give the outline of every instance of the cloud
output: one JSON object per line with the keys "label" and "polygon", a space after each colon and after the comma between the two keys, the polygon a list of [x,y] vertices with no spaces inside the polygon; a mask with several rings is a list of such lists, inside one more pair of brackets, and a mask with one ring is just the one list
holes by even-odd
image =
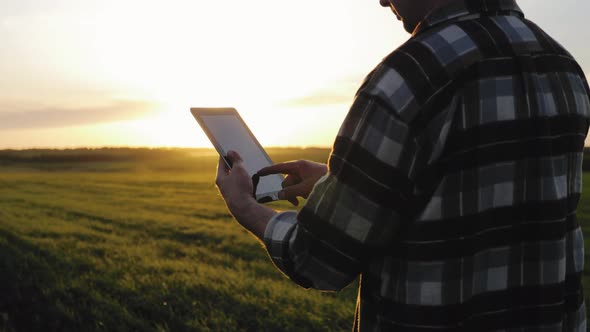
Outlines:
{"label": "cloud", "polygon": [[124,100],[114,102],[108,106],[88,107],[77,109],[59,109],[55,108],[29,109],[14,111],[0,111],[0,130],[28,129],[37,128],[53,128],[66,127],[123,121],[141,118],[146,116],[155,112],[158,106],[156,103],[144,101],[137,101]]}

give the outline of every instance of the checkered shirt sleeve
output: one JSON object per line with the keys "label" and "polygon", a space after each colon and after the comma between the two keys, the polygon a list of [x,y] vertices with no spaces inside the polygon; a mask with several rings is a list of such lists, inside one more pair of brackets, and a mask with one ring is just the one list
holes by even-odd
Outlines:
{"label": "checkered shirt sleeve", "polygon": [[411,107],[411,96],[401,77],[393,71],[378,71],[369,77],[359,92],[338,134],[329,162],[329,173],[316,184],[304,208],[298,213],[290,211],[279,214],[268,225],[265,236],[266,247],[273,261],[278,268],[302,286],[326,290],[338,290],[354,280],[363,269],[369,255],[390,245],[398,230],[407,218],[412,187],[412,182],[409,178],[416,161],[416,145],[399,113],[393,112],[374,99],[376,95],[388,95],[397,106],[400,113]]}

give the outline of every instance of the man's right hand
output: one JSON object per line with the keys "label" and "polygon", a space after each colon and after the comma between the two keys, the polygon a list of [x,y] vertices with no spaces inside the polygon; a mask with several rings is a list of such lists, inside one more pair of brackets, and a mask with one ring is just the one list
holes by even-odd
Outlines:
{"label": "man's right hand", "polygon": [[308,197],[317,181],[328,172],[327,166],[328,165],[305,160],[301,160],[295,161],[275,164],[264,168],[258,171],[258,175],[263,176],[273,174],[285,174],[287,175],[283,183],[283,190],[279,194],[279,198],[287,200],[297,207],[298,203],[297,197],[300,196],[304,198]]}

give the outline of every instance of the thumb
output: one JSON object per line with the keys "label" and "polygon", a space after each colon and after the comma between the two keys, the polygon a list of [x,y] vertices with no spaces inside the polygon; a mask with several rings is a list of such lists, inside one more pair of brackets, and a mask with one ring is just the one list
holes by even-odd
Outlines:
{"label": "thumb", "polygon": [[286,200],[290,202],[294,205],[296,206],[298,205],[298,201],[297,197],[292,195],[289,190],[284,189],[278,192],[278,198],[281,200]]}
{"label": "thumb", "polygon": [[227,153],[226,157],[231,165],[233,166],[234,165],[237,163],[239,163],[244,162],[238,152],[231,150]]}

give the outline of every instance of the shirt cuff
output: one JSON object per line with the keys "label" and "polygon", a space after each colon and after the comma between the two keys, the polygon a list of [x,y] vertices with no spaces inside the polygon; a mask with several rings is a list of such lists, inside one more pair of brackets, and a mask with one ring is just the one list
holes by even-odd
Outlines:
{"label": "shirt cuff", "polygon": [[264,236],[264,242],[268,253],[274,264],[284,273],[288,275],[292,269],[292,265],[289,252],[289,241],[297,223],[297,211],[284,211],[286,212],[279,213],[272,217],[267,225]]}

